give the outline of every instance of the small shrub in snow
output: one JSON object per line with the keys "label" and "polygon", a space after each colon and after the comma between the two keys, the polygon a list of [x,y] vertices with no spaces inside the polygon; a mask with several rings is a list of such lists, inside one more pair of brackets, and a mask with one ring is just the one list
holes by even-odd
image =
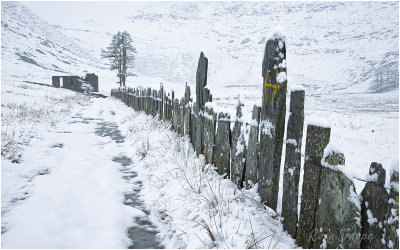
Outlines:
{"label": "small shrub in snow", "polygon": [[28,146],[32,138],[38,138],[38,129],[50,126],[55,126],[65,115],[69,114],[73,107],[77,104],[82,104],[88,101],[88,97],[83,95],[72,92],[40,86],[23,84],[11,82],[6,85],[9,91],[2,95],[2,115],[1,119],[2,125],[2,148],[1,153],[3,157],[17,163],[22,161],[24,148]]}

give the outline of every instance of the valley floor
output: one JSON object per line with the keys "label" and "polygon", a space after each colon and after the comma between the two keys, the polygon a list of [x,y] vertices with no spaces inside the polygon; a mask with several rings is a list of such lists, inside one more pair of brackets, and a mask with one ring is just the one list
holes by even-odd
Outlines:
{"label": "valley floor", "polygon": [[155,247],[178,248],[244,248],[248,247],[269,248],[295,248],[294,240],[284,233],[278,216],[271,209],[261,206],[256,187],[245,191],[237,190],[232,182],[221,177],[213,170],[213,166],[204,164],[203,158],[198,158],[186,138],[179,137],[169,129],[170,125],[142,113],[135,112],[120,102],[111,98],[103,99],[92,98],[75,105],[59,124],[41,130],[39,138],[34,138],[23,153],[23,159],[18,164],[2,158],[2,248],[151,248]]}

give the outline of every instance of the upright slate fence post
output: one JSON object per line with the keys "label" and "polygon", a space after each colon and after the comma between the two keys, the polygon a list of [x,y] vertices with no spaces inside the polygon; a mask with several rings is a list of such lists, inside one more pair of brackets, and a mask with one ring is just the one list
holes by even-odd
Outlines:
{"label": "upright slate fence post", "polygon": [[138,88],[136,88],[135,95],[135,102],[134,106],[135,104],[135,109],[136,111],[140,111],[139,104],[139,99],[140,93]]}
{"label": "upright slate fence post", "polygon": [[204,89],[207,84],[208,61],[207,57],[205,57],[203,52],[202,51],[199,58],[198,65],[196,75],[196,102],[200,109],[200,110],[204,110],[203,109],[205,102],[203,97]]}
{"label": "upright slate fence post", "polygon": [[173,127],[175,132],[178,132],[178,128],[179,124],[178,125],[179,115],[179,102],[177,98],[174,98],[173,101]]}
{"label": "upright slate fence post", "polygon": [[301,159],[301,144],[303,136],[304,114],[304,102],[305,90],[299,90],[297,91],[292,91],[290,98],[290,113],[288,121],[286,141],[286,152],[284,169],[283,184],[282,208],[283,228],[294,238],[296,238],[296,233],[298,218],[298,195]]}
{"label": "upright slate fence post", "polygon": [[191,117],[191,141],[194,149],[195,149],[196,143],[196,129],[197,124],[198,108],[197,103],[194,103],[192,108]]}
{"label": "upright slate fence post", "polygon": [[204,154],[206,163],[211,164],[214,162],[214,153],[215,135],[216,119],[216,115],[213,110],[214,109],[210,108],[206,107],[204,113]]}
{"label": "upright slate fence post", "polygon": [[241,108],[242,104],[238,100],[236,115],[236,119],[232,134],[232,155],[231,178],[234,183],[240,187],[244,186],[243,185],[243,178],[245,171],[246,161],[245,163],[246,153],[246,147],[244,135],[242,132],[243,121],[242,120],[242,110]]}
{"label": "upright slate fence post", "polygon": [[143,109],[144,113],[147,114],[147,90],[148,89],[144,88],[142,90]]}
{"label": "upright slate fence post", "polygon": [[153,90],[154,94],[153,95],[153,103],[154,107],[153,109],[154,117],[156,117],[158,112],[158,94],[157,90]]}
{"label": "upright slate fence post", "polygon": [[160,100],[159,102],[160,106],[159,113],[160,111],[159,115],[159,119],[162,120],[164,116],[163,115],[163,109],[164,105],[163,101],[164,95],[164,89],[162,83],[160,87],[160,92],[159,96]]}
{"label": "upright slate fence post", "polygon": [[163,118],[166,122],[168,119],[168,107],[167,94],[165,90],[163,90]]}
{"label": "upright slate fence post", "polygon": [[261,111],[261,124],[260,147],[260,153],[258,174],[258,188],[261,199],[272,209],[276,210],[278,197],[280,169],[283,140],[285,125],[286,99],[287,82],[286,77],[286,55],[285,38],[281,35],[276,33],[271,39],[267,41],[262,65],[263,87],[263,95]]}
{"label": "upright slate fence post", "polygon": [[218,167],[218,174],[222,175],[226,174],[226,178],[230,178],[230,160],[231,140],[230,117],[229,113],[219,113],[218,118],[218,124],[215,142],[215,152],[214,159],[216,167]]}
{"label": "upright slate fence post", "polygon": [[399,235],[398,237],[399,223],[398,219],[399,217],[398,207],[399,187],[399,174],[398,169],[391,169],[390,186],[390,190],[389,195],[388,206],[386,214],[385,223],[386,233],[385,238],[387,248],[399,249]]}
{"label": "upright slate fence post", "polygon": [[203,115],[203,111],[199,110],[198,113],[196,120],[196,139],[195,150],[197,155],[202,154],[203,154],[204,150],[203,137],[204,119]]}
{"label": "upright slate fence post", "polygon": [[321,169],[322,171],[321,161],[323,157],[325,149],[329,142],[331,129],[328,127],[321,127],[309,124],[307,128],[306,146],[305,153],[306,157],[304,165],[303,184],[302,188],[301,205],[300,213],[297,232],[296,244],[304,248],[312,248],[314,243],[310,237],[312,234],[315,227],[315,214],[317,209],[318,203]]}
{"label": "upright slate fence post", "polygon": [[340,171],[340,167],[344,167],[345,161],[343,154],[332,150],[329,152],[325,150],[326,159],[323,159],[324,165],[321,172],[320,178],[320,183],[317,208],[315,218],[315,224],[313,232],[309,237],[314,243],[312,248],[327,248],[331,249],[338,248],[360,248],[361,232],[361,205],[353,182],[349,179]]}
{"label": "upright slate fence post", "polygon": [[138,109],[139,111],[143,111],[143,91],[144,90],[140,89],[138,91]]}
{"label": "upright slate fence post", "polygon": [[170,104],[170,100],[169,98],[170,94],[169,91],[165,98],[165,118],[167,121],[171,121],[171,112],[170,108],[171,108]]}
{"label": "upright slate fence post", "polygon": [[184,135],[184,97],[182,97],[179,104],[179,111],[178,109],[179,114],[178,119],[178,134],[182,136]]}
{"label": "upright slate fence post", "polygon": [[362,229],[362,235],[364,236],[361,241],[361,248],[385,248],[385,243],[381,240],[384,239],[384,230],[383,226],[387,209],[387,203],[389,196],[384,186],[385,184],[386,172],[382,165],[372,161],[369,171],[369,180],[361,193],[362,198],[361,209],[361,213],[362,217],[361,221]]}
{"label": "upright slate fence post", "polygon": [[[207,83],[208,59],[205,57],[202,51],[199,58],[198,65],[196,75],[196,102],[198,106],[198,111],[196,131],[196,143],[195,148],[197,155],[203,154],[204,150],[204,125],[203,127],[204,121],[203,113],[204,111],[204,105],[209,99],[208,93],[206,87]],[[208,96],[204,96],[205,93]]]}
{"label": "upright slate fence post", "polygon": [[258,156],[259,152],[259,132],[260,112],[260,108],[255,105],[253,107],[252,120],[250,123],[250,131],[247,150],[246,159],[245,179],[244,179],[246,186],[250,181],[253,185],[257,183]]}
{"label": "upright slate fence post", "polygon": [[190,139],[191,129],[190,123],[191,113],[189,104],[190,100],[190,87],[189,87],[186,82],[184,101],[184,130],[185,134],[189,136]]}
{"label": "upright slate fence post", "polygon": [[146,114],[149,115],[151,114],[151,88],[147,88],[146,95]]}

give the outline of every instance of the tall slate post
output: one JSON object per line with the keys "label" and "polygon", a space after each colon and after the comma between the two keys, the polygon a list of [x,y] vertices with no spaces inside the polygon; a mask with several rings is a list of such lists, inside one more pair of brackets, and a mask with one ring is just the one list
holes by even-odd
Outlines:
{"label": "tall slate post", "polygon": [[171,100],[169,97],[168,100],[169,109],[170,115],[169,113],[169,118],[173,126],[173,121],[174,105],[174,91],[172,91],[171,96]]}
{"label": "tall slate post", "polygon": [[211,164],[213,164],[214,160],[214,153],[215,135],[216,119],[216,115],[213,110],[214,109],[206,107],[204,113],[205,111],[204,120],[204,154],[206,163]]}
{"label": "tall slate post", "polygon": [[146,95],[147,93],[147,89],[143,89],[142,92],[143,107],[142,105],[144,113],[147,114],[147,110],[146,112],[147,106],[147,99]]}
{"label": "tall slate post", "polygon": [[139,89],[138,94],[138,110],[141,111],[143,110],[143,90],[141,89]]}
{"label": "tall slate post", "polygon": [[155,98],[156,93],[155,95],[155,90],[152,90],[151,97],[151,113],[154,118],[156,114],[157,105],[155,100],[156,96]]}
{"label": "tall slate post", "polygon": [[387,203],[389,196],[384,186],[385,184],[386,172],[381,164],[374,162],[370,164],[369,175],[369,180],[361,193],[363,199],[361,205],[361,213],[362,217],[361,221],[363,238],[361,241],[361,248],[385,248],[385,243],[381,240],[384,239],[384,230],[383,226],[387,209]]}
{"label": "tall slate post", "polygon": [[179,117],[179,102],[177,98],[176,97],[173,101],[173,119],[172,119],[174,131],[177,132],[178,132],[179,122],[178,123]]}
{"label": "tall slate post", "polygon": [[199,58],[198,65],[196,75],[196,102],[198,107],[198,111],[196,131],[196,143],[195,148],[197,155],[202,154],[204,151],[204,119],[203,115],[205,103],[209,100],[209,95],[208,97],[209,91],[205,87],[207,83],[208,59],[205,57],[202,51]]}
{"label": "tall slate post", "polygon": [[203,96],[203,90],[207,83],[208,59],[205,57],[203,52],[202,51],[199,58],[198,65],[196,75],[196,102],[200,109],[203,110],[204,104],[205,104]]}
{"label": "tall slate post", "polygon": [[285,125],[286,99],[287,84],[286,75],[286,54],[285,39],[282,35],[275,33],[273,37],[267,41],[262,65],[263,91],[261,114],[260,156],[259,160],[258,179],[258,189],[261,199],[272,209],[276,210],[278,197],[280,169],[283,140]]}
{"label": "tall slate post", "polygon": [[190,121],[191,115],[189,103],[190,101],[190,88],[186,83],[184,99],[184,130],[185,134],[189,136],[190,139],[190,129],[191,131]]}
{"label": "tall slate post", "polygon": [[171,121],[172,124],[172,102],[170,97],[168,96],[167,102],[168,108],[168,120]]}
{"label": "tall slate post", "polygon": [[253,105],[252,120],[250,124],[250,132],[249,136],[247,152],[246,156],[246,160],[245,179],[244,179],[246,186],[250,181],[253,185],[257,183],[257,177],[259,146],[259,132],[260,112],[260,108],[255,105]]}
{"label": "tall slate post", "polygon": [[196,142],[196,134],[197,120],[198,110],[197,103],[194,103],[192,108],[191,117],[191,123],[190,121],[191,128],[190,133],[191,131],[191,141],[193,148],[195,148]]}
{"label": "tall slate post", "polygon": [[399,224],[398,217],[399,219],[398,205],[399,189],[398,191],[399,185],[399,174],[398,169],[392,169],[390,179],[390,190],[389,195],[388,206],[386,214],[385,227],[386,229],[385,240],[387,248],[399,249],[399,237],[397,233],[399,228]]}
{"label": "tall slate post", "polygon": [[151,88],[149,88],[147,89],[146,98],[146,113],[147,115],[151,115]]}
{"label": "tall slate post", "polygon": [[200,109],[196,118],[196,137],[195,142],[196,140],[195,147],[196,155],[203,154],[204,150],[203,138],[204,120],[203,112]]}
{"label": "tall slate post", "polygon": [[132,107],[133,95],[132,93],[128,92],[128,107]]}
{"label": "tall slate post", "polygon": [[324,150],[329,142],[331,129],[328,127],[322,127],[309,124],[307,127],[307,133],[305,155],[306,153],[304,168],[301,202],[301,206],[296,239],[296,244],[304,248],[312,248],[314,242],[310,239],[310,235],[312,234],[315,227],[315,214],[317,209],[319,196],[320,178],[322,168],[321,163],[324,154]]}
{"label": "tall slate post", "polygon": [[232,134],[232,161],[231,174],[231,178],[234,183],[240,187],[244,186],[243,185],[243,178],[245,171],[246,161],[245,163],[246,153],[246,145],[242,128],[243,124],[242,117],[242,110],[241,108],[242,104],[238,100],[236,115],[236,119]]}
{"label": "tall slate post", "polygon": [[215,142],[215,152],[214,157],[215,165],[218,169],[218,174],[222,175],[226,174],[226,178],[230,178],[230,161],[231,141],[230,116],[228,113],[219,113],[218,118],[218,125]]}
{"label": "tall slate post", "polygon": [[288,121],[286,141],[286,152],[284,169],[283,182],[282,211],[281,213],[283,218],[283,228],[294,238],[296,238],[296,234],[298,218],[298,195],[301,159],[301,144],[303,136],[304,114],[304,102],[305,90],[300,90],[298,91],[292,91],[290,98],[290,113]]}
{"label": "tall slate post", "polygon": [[163,118],[166,122],[168,119],[168,103],[167,94],[165,90],[163,90]]}
{"label": "tall slate post", "polygon": [[137,106],[137,111],[140,111],[140,90],[138,89],[136,89],[136,100],[137,104],[136,102]]}
{"label": "tall slate post", "polygon": [[160,111],[159,115],[159,119],[162,120],[164,116],[163,114],[164,102],[164,89],[162,84],[160,84],[160,90],[159,99],[160,97],[159,106],[160,104],[159,113]]}
{"label": "tall slate post", "polygon": [[182,97],[180,102],[179,105],[179,111],[178,122],[178,134],[182,136],[184,135],[184,97]]}
{"label": "tall slate post", "polygon": [[361,208],[359,199],[355,189],[354,183],[349,179],[340,171],[335,169],[339,169],[339,165],[344,168],[345,163],[344,154],[332,151],[324,154],[328,156],[323,160],[326,166],[322,169],[319,191],[318,206],[315,217],[315,226],[313,232],[309,237],[313,243],[313,248],[346,249],[352,248],[355,249],[360,248],[361,222]]}

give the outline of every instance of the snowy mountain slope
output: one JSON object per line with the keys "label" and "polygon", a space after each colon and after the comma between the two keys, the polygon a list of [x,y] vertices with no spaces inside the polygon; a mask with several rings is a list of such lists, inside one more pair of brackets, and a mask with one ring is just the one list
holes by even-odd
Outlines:
{"label": "snowy mountain slope", "polygon": [[38,137],[38,130],[50,125],[54,126],[63,116],[68,114],[75,104],[83,98],[68,90],[58,90],[22,82],[28,81],[51,84],[51,75],[85,75],[84,71],[95,72],[101,71],[102,64],[84,48],[80,46],[60,31],[33,14],[28,8],[17,2],[2,2],[2,30],[1,42],[2,50],[1,86],[2,122],[2,155],[6,158],[18,162],[23,159],[23,151],[29,144],[31,139]]}
{"label": "snowy mountain slope", "polygon": [[[202,49],[209,58],[210,67],[209,74],[210,87],[234,85],[250,85],[250,89],[261,80],[260,67],[267,34],[278,25],[284,27],[287,37],[288,66],[290,71],[289,81],[298,84],[304,84],[308,90],[320,93],[357,86],[358,91],[367,91],[375,81],[376,73],[384,69],[385,74],[389,68],[391,80],[395,80],[398,64],[398,10],[398,3],[394,2],[304,2],[300,3],[290,2],[197,2],[185,2],[181,3],[159,3],[157,7],[152,6],[133,11],[128,24],[121,16],[113,20],[108,20],[102,25],[97,21],[88,21],[83,24],[83,30],[98,31],[113,33],[116,27],[129,29],[138,48],[137,72],[142,75],[161,77],[170,82],[194,82],[198,55]],[[69,33],[73,37],[75,32],[71,29]],[[81,31],[74,36],[81,36]],[[73,26],[73,19],[69,25]]]}
{"label": "snowy mountain slope", "polygon": [[9,77],[33,81],[45,82],[51,84],[51,75],[64,75],[68,74],[79,75],[84,75],[84,70],[92,72],[98,70],[97,68],[102,67],[98,60],[94,57],[84,48],[80,46],[70,38],[65,35],[57,28],[48,24],[35,15],[25,6],[17,2],[2,2],[2,58],[3,62],[2,69],[2,77],[8,79]]}

